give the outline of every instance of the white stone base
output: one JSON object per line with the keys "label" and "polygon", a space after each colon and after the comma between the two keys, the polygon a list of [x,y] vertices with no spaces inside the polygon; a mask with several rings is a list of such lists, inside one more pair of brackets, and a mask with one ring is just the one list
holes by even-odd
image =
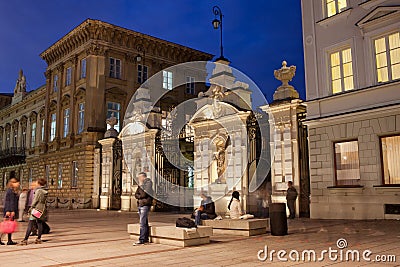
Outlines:
{"label": "white stone base", "polygon": [[121,196],[121,210],[124,211],[130,211],[131,209],[131,196],[127,195],[129,196]]}
{"label": "white stone base", "polygon": [[100,196],[100,209],[103,210],[107,210],[109,207],[109,197],[107,196]]}
{"label": "white stone base", "polygon": [[246,220],[236,219],[225,219],[221,220],[203,220],[201,225],[213,227],[213,234],[230,235],[250,236],[264,234],[267,232],[267,228],[269,228],[269,219],[250,219]]}
{"label": "white stone base", "polygon": [[[150,226],[150,242],[160,244],[183,247],[205,244],[210,243],[210,238],[213,234],[213,230],[212,227],[204,226],[198,226],[198,228],[180,228],[173,226]],[[131,238],[138,238],[140,233],[140,224],[128,224],[128,232]]]}

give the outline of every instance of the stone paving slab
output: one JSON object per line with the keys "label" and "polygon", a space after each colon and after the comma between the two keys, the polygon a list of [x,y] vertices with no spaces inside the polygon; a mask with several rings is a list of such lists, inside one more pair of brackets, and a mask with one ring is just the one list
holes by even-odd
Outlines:
{"label": "stone paving slab", "polygon": [[[82,210],[55,210],[50,213],[51,234],[43,236],[44,244],[33,244],[35,237],[30,237],[30,244],[26,246],[0,246],[1,266],[165,266],[169,265],[182,266],[333,266],[400,266],[400,221],[390,220],[357,221],[345,220],[321,220],[297,219],[288,221],[289,236],[272,236],[268,233],[263,235],[250,237],[218,235],[212,236],[210,244],[184,248],[158,244],[152,244],[141,246],[132,246],[133,240],[129,239],[129,235],[126,230],[128,223],[138,223],[139,218],[137,213],[110,211]],[[372,251],[372,256],[380,255],[395,255],[397,261],[388,263],[367,262],[362,260],[358,262],[345,262],[333,261],[326,257],[321,261],[279,261],[277,257],[277,251],[284,250],[288,253],[293,250],[300,252],[307,250],[315,250],[317,255],[323,250],[331,249],[338,249],[336,242],[342,238],[346,239],[347,247],[342,251],[355,250],[363,251],[367,249]],[[152,225],[162,226],[174,224],[176,219],[185,215],[174,213],[151,213],[149,219]],[[267,245],[268,251],[275,250],[273,260],[260,261],[257,256],[259,250],[264,250]],[[22,240],[27,223],[20,223],[20,231],[12,236],[15,241]]]}

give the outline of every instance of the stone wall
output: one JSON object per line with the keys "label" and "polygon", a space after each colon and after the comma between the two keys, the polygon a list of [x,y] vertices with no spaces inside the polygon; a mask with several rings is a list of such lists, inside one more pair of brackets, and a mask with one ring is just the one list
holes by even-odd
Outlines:
{"label": "stone wall", "polygon": [[[335,117],[309,123],[309,140],[311,183],[311,218],[338,219],[344,218],[349,219],[382,219],[388,217],[384,212],[384,204],[394,204],[399,202],[400,187],[376,187],[382,185],[382,165],[380,137],[389,135],[400,134],[400,106],[378,109],[343,116]],[[360,171],[360,187],[354,188],[347,188],[335,187],[334,146],[334,142],[350,140],[358,140]]]}

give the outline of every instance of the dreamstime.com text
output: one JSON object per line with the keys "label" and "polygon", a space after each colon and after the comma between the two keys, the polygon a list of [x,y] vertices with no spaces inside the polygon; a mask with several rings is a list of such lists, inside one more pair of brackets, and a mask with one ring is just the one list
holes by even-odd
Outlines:
{"label": "dreamstime.com text", "polygon": [[283,262],[290,261],[297,262],[295,261],[314,262],[321,262],[327,260],[335,262],[360,262],[360,261],[385,263],[392,262],[396,262],[396,255],[374,255],[371,250],[363,250],[347,249],[348,244],[346,239],[341,238],[336,241],[337,248],[330,247],[327,249],[320,251],[319,253],[313,249],[300,251],[296,250],[289,250],[291,251],[283,250],[268,250],[268,246],[266,244],[263,250],[259,250],[257,254],[258,260],[263,261],[281,261]]}

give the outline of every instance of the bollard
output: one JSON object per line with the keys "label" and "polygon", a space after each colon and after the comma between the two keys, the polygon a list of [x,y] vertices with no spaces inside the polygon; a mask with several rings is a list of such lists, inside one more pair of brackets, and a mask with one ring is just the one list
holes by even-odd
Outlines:
{"label": "bollard", "polygon": [[289,234],[288,233],[287,221],[286,208],[286,204],[284,203],[271,203],[269,208],[270,216],[270,225],[271,235],[277,236],[281,236]]}

